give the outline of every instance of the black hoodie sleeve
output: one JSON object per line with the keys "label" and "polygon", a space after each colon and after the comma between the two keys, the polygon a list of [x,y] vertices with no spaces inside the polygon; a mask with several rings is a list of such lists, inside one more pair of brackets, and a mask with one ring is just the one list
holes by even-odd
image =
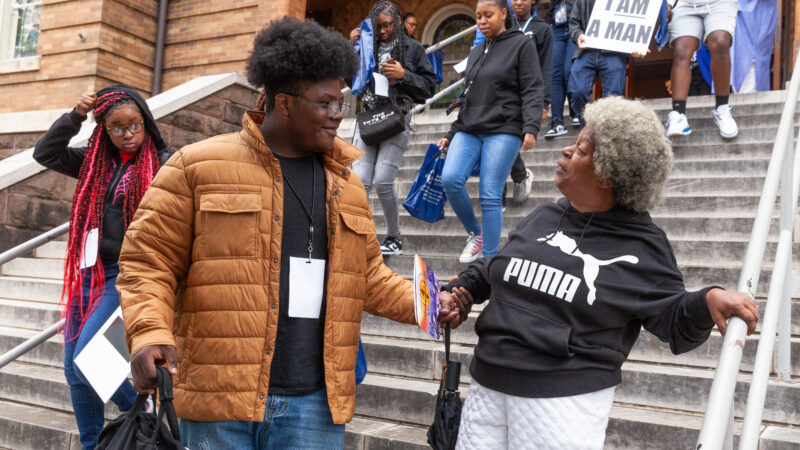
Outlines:
{"label": "black hoodie sleeve", "polygon": [[662,341],[669,343],[671,351],[675,354],[687,352],[696,348],[707,340],[714,325],[706,303],[706,293],[715,287],[708,287],[701,290],[693,292],[682,291],[676,292],[665,289],[654,289],[647,294],[646,302],[641,311],[641,317],[644,328],[656,336]]}
{"label": "black hoodie sleeve", "polygon": [[407,52],[404,58],[405,78],[397,83],[401,93],[409,96],[417,103],[423,103],[429,98],[433,96],[434,88],[436,81],[436,75],[422,45],[408,36],[404,36]]}
{"label": "black hoodie sleeve", "polygon": [[33,157],[36,162],[48,168],[71,177],[77,178],[86,152],[86,147],[76,148],[68,147],[70,139],[78,133],[86,117],[80,115],[74,110],[61,116],[37,143],[34,148]]}
{"label": "black hoodie sleeve", "polygon": [[587,15],[584,11],[587,6],[587,0],[576,0],[573,5],[572,10],[570,11],[568,24],[569,28],[569,37],[576,45],[579,36],[585,33],[585,29],[586,25],[585,20],[590,16],[591,12],[590,10]]}
{"label": "black hoodie sleeve", "polygon": [[466,269],[459,274],[458,279],[449,284],[443,286],[443,290],[451,293],[453,288],[458,287],[464,288],[472,295],[474,303],[482,303],[490,297],[491,293],[491,286],[488,281],[487,266],[488,259],[476,262],[472,264]]}
{"label": "black hoodie sleeve", "polygon": [[522,103],[523,134],[530,133],[538,137],[544,102],[544,86],[543,79],[536,47],[530,39],[524,39],[518,55],[518,67],[526,69],[518,70],[518,81],[520,88],[520,95]]}

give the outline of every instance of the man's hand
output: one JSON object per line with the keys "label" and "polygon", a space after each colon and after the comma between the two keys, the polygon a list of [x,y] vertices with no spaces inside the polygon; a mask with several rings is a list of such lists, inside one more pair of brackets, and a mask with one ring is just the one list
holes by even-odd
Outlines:
{"label": "man's hand", "polygon": [[141,348],[133,357],[131,361],[131,370],[133,378],[133,385],[137,392],[141,394],[153,394],[157,383],[156,365],[164,362],[171,375],[176,376],[178,372],[177,367],[177,361],[176,348],[171,345],[154,345]]}
{"label": "man's hand", "polygon": [[385,76],[391,80],[398,81],[402,81],[405,77],[405,71],[402,66],[397,60],[391,60],[380,64],[381,67]]}
{"label": "man's hand", "polygon": [[451,294],[444,291],[440,293],[440,297],[441,307],[439,319],[441,324],[450,324],[451,328],[454,329],[467,320],[470,311],[474,302],[470,293],[464,288],[456,287]]}
{"label": "man's hand", "polygon": [[727,326],[727,320],[733,316],[738,316],[748,324],[748,336],[755,331],[759,315],[757,307],[754,301],[747,293],[724,290],[719,288],[715,288],[708,291],[706,295],[706,302],[712,318],[720,331],[724,336]]}
{"label": "man's hand", "polygon": [[536,142],[536,138],[533,134],[529,133],[525,133],[524,138],[523,145],[522,143],[521,151],[528,151],[534,148]]}
{"label": "man's hand", "polygon": [[637,59],[641,59],[651,53],[651,51],[649,48],[645,54],[641,54],[641,53],[635,51],[631,53],[631,56]]}
{"label": "man's hand", "polygon": [[548,109],[546,108],[544,108],[541,120],[541,123],[544,124],[547,120],[549,116],[548,115]]}
{"label": "man's hand", "polygon": [[352,44],[355,44],[358,39],[360,36],[361,32],[360,28],[356,28],[351,31],[350,36],[350,40]]}
{"label": "man's hand", "polygon": [[586,38],[585,34],[580,34],[577,40],[577,46],[581,49],[586,49],[587,47],[586,42]]}
{"label": "man's hand", "polygon": [[90,111],[94,109],[96,101],[96,96],[94,92],[88,92],[83,94],[79,99],[75,107],[76,113],[82,116],[86,117]]}

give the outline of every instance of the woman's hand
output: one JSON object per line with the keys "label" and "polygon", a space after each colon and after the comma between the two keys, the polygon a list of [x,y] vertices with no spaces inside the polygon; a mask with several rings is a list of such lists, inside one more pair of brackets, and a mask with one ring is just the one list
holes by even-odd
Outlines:
{"label": "woman's hand", "polygon": [[720,331],[724,335],[726,331],[728,319],[733,316],[737,316],[746,322],[748,327],[748,336],[755,331],[759,315],[757,307],[754,301],[747,293],[724,290],[719,288],[715,288],[708,291],[706,295],[706,302],[712,318]]}
{"label": "woman's hand", "polygon": [[385,76],[391,80],[398,81],[402,81],[405,77],[405,71],[402,66],[398,61],[394,60],[390,60],[380,64],[380,68],[381,67]]}
{"label": "woman's hand", "polygon": [[352,44],[355,44],[358,39],[359,39],[361,32],[360,28],[356,28],[351,31],[350,36],[350,40]]}
{"label": "woman's hand", "polygon": [[446,154],[447,150],[448,150],[450,143],[449,139],[445,138],[443,138],[438,141],[437,145],[441,151],[445,154]]}
{"label": "woman's hand", "polygon": [[439,318],[440,324],[449,324],[454,329],[467,320],[470,311],[474,302],[470,293],[465,288],[455,287],[452,294],[442,291],[440,295],[441,308]]}
{"label": "woman's hand", "polygon": [[529,133],[525,133],[524,138],[523,145],[522,143],[521,151],[528,151],[534,148],[536,142],[536,138],[533,134]]}
{"label": "woman's hand", "polygon": [[87,92],[82,95],[79,99],[75,107],[76,112],[80,115],[86,117],[88,113],[94,109],[96,101],[96,96],[94,92]]}

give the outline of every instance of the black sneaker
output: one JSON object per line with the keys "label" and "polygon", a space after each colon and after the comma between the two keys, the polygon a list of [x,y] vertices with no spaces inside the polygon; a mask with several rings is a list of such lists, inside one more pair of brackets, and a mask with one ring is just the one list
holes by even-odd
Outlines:
{"label": "black sneaker", "polygon": [[403,252],[402,247],[402,241],[399,240],[392,237],[387,236],[382,245],[381,246],[381,251],[383,255],[402,255]]}

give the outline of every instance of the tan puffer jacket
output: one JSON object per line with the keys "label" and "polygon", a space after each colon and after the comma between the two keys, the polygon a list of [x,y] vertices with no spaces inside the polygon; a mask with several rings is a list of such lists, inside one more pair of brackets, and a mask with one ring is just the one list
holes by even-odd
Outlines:
{"label": "tan puffer jacket", "polygon": [[[178,150],[157,174],[126,233],[119,262],[121,272],[117,281],[131,355],[147,345],[177,345],[178,372],[175,382],[175,403],[179,417],[201,421],[263,421],[277,330],[284,188],[279,163],[264,143],[258,128],[264,114],[249,112],[244,115],[242,132],[214,137]],[[323,154],[327,186],[328,266],[327,305],[324,336],[324,370],[328,399],[334,423],[347,423],[353,416],[355,405],[355,369],[362,311],[414,324],[413,284],[384,265],[363,184],[347,166],[362,154],[358,149],[337,137],[334,148]]]}

